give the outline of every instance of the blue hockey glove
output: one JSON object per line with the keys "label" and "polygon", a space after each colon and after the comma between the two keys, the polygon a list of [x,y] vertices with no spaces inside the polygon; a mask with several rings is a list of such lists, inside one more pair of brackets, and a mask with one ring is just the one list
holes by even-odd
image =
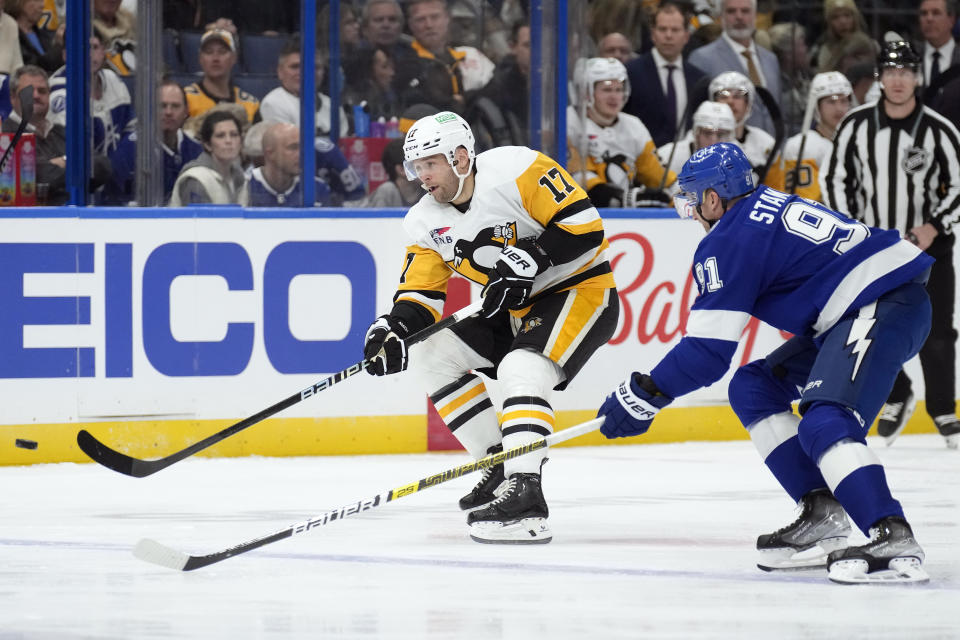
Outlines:
{"label": "blue hockey glove", "polygon": [[626,437],[643,434],[648,430],[657,412],[674,400],[660,392],[650,375],[635,373],[619,385],[605,400],[598,412],[598,417],[605,417],[606,419],[600,430],[607,438]]}
{"label": "blue hockey glove", "polygon": [[516,246],[505,246],[493,268],[488,273],[488,281],[482,292],[483,304],[480,315],[485,318],[490,318],[503,311],[522,308],[527,305],[532,290],[535,277],[550,265],[549,259],[540,247],[533,242],[520,240]]}
{"label": "blue hockey glove", "polygon": [[406,328],[400,321],[389,315],[385,315],[378,318],[369,328],[366,335],[364,347],[364,359],[368,361],[365,368],[369,374],[379,376],[387,375],[406,370],[408,363],[408,353],[403,339],[409,334]]}

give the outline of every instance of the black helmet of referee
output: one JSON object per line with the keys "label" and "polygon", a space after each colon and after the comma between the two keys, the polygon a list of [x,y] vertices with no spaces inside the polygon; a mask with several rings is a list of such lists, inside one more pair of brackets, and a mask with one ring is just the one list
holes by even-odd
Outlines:
{"label": "black helmet of referee", "polygon": [[885,42],[877,58],[875,73],[879,77],[884,68],[907,68],[919,74],[922,63],[922,59],[909,42],[903,41],[891,41]]}

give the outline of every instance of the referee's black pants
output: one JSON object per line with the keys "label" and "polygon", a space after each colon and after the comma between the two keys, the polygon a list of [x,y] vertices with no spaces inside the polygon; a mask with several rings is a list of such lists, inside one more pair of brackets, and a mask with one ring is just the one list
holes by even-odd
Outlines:
{"label": "referee's black pants", "polygon": [[[925,396],[927,412],[932,417],[955,413],[955,345],[958,335],[954,325],[955,275],[953,260],[954,236],[939,234],[926,252],[936,260],[931,270],[927,288],[932,307],[932,321],[930,333],[919,354],[925,385]],[[911,381],[902,368],[887,402],[903,402],[910,393]]]}

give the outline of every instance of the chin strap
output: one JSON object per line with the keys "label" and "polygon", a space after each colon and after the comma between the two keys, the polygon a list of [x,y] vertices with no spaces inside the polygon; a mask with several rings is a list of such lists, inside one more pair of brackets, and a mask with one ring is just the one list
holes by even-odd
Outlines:
{"label": "chin strap", "polygon": [[466,173],[462,175],[457,172],[455,164],[451,165],[457,178],[458,176],[459,182],[458,188],[454,196],[447,202],[453,202],[461,195],[466,178],[470,176],[473,169],[474,159],[470,158],[468,166],[468,169]]}

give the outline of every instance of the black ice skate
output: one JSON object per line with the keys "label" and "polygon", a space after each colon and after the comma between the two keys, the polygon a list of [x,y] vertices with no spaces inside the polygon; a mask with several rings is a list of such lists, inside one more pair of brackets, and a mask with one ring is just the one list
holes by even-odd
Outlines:
{"label": "black ice skate", "polygon": [[916,400],[912,390],[903,402],[889,402],[883,405],[877,427],[877,433],[884,439],[887,446],[891,445],[901,433],[915,410]]}
{"label": "black ice skate", "polygon": [[760,535],[757,540],[757,547],[761,557],[757,567],[766,571],[778,571],[826,567],[827,553],[846,547],[851,528],[844,510],[827,488],[810,491],[800,501],[801,512],[797,520],[773,533]]}
{"label": "black ice skate", "polygon": [[[506,488],[506,481],[504,475],[504,465],[501,463],[483,470],[480,480],[470,492],[459,500],[460,510],[471,511],[486,505],[502,494]],[[488,449],[488,454],[498,453],[502,451],[502,445],[497,445]]]}
{"label": "black ice skate", "polygon": [[947,414],[947,415],[934,417],[934,421],[940,434],[944,437],[946,444],[949,449],[958,449],[960,446],[960,422],[955,415]]}
{"label": "black ice skate", "polygon": [[865,545],[838,550],[830,553],[828,561],[828,576],[831,581],[843,584],[888,583],[920,583],[929,581],[929,577],[921,565],[924,558],[924,553],[916,541],[909,525],[902,517],[891,516],[878,521],[870,530],[870,541]]}
{"label": "black ice skate", "polygon": [[536,473],[515,473],[508,479],[505,491],[485,508],[469,513],[467,522],[470,527],[471,538],[477,542],[500,544],[539,544],[551,542],[552,536],[547,523],[548,508],[542,493],[540,475]]}

